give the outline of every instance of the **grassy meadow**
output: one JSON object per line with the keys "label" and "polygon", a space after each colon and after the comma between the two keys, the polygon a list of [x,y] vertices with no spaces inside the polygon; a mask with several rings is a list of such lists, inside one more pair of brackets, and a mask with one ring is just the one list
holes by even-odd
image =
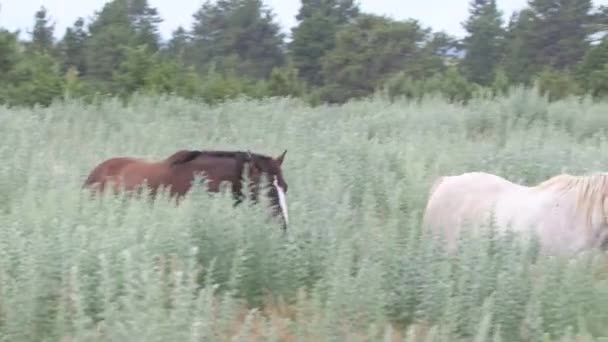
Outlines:
{"label": "grassy meadow", "polygon": [[[569,260],[543,258],[533,261],[534,253],[506,240],[489,237],[466,240],[457,259],[448,258],[437,244],[418,229],[430,185],[437,176],[477,170],[491,172],[516,182],[534,184],[561,172],[580,174],[608,169],[608,105],[571,99],[551,104],[531,90],[516,89],[506,98],[473,100],[465,108],[434,97],[418,103],[378,98],[335,106],[309,107],[296,100],[272,99],[261,101],[236,100],[214,107],[176,98],[137,97],[127,108],[115,99],[95,105],[67,102],[34,109],[0,108],[0,334],[3,341],[503,341],[600,341],[608,335],[608,281],[605,262],[596,252]],[[278,226],[267,221],[264,207],[246,205],[233,209],[228,195],[209,196],[197,188],[179,208],[162,199],[154,203],[109,197],[90,201],[79,189],[90,169],[105,158],[122,155],[161,159],[179,149],[241,149],[276,155],[288,149],[283,169],[287,181],[290,224],[287,236],[282,235]]]}

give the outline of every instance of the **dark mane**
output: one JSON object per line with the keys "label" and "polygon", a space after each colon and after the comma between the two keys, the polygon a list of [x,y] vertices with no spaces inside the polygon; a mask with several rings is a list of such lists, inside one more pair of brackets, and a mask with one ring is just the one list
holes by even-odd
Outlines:
{"label": "dark mane", "polygon": [[230,151],[214,150],[209,151],[199,151],[200,155],[207,156],[222,158],[240,158],[244,157],[246,158],[250,155],[258,159],[267,161],[273,159],[266,155],[259,154],[255,153],[251,153],[243,151]]}
{"label": "dark mane", "polygon": [[189,162],[195,159],[201,155],[200,151],[181,150],[177,152],[168,157],[166,160],[169,164],[169,165],[174,166],[184,164]]}

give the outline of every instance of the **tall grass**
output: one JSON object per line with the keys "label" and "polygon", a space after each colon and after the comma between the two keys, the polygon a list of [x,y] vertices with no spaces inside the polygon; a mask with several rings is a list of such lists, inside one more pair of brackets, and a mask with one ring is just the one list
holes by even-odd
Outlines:
{"label": "tall grass", "polygon": [[[502,99],[474,101],[464,108],[437,98],[415,103],[374,99],[312,109],[295,100],[277,99],[258,101],[237,100],[214,107],[170,97],[161,98],[139,97],[126,108],[117,99],[89,107],[77,102],[57,103],[46,109],[0,109],[0,293],[0,335],[6,341],[221,341],[225,340],[386,341],[528,341],[592,339],[608,336],[608,288],[603,257],[596,252],[566,260],[540,257],[509,239],[492,236],[465,238],[457,259],[446,256],[440,242],[421,232],[419,222],[431,184],[437,176],[475,170],[491,172],[517,182],[533,184],[561,172],[582,173],[605,169],[608,159],[604,128],[608,128],[607,105],[567,100],[550,104],[533,92],[521,89]],[[229,194],[208,195],[198,186],[178,208],[164,197],[155,202],[109,197],[90,199],[79,188],[90,169],[104,158],[121,155],[161,159],[179,149],[245,149],[275,155],[288,148],[283,170],[289,186],[290,228],[284,237],[279,226],[268,220],[263,206],[244,205],[232,209]]]}

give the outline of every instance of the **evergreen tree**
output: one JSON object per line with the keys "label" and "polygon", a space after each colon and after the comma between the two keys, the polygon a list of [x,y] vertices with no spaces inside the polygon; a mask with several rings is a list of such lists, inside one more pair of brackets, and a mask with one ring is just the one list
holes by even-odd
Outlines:
{"label": "evergreen tree", "polygon": [[[17,62],[19,58],[18,51],[18,32],[13,33],[8,31],[4,29],[0,29],[0,75],[6,75],[14,66]],[[0,83],[7,80],[4,77],[0,77]]]}
{"label": "evergreen tree", "polygon": [[183,62],[186,58],[186,54],[191,41],[191,38],[186,30],[181,26],[180,26],[172,33],[172,37],[164,50],[164,55],[169,58],[173,58],[179,60]]}
{"label": "evergreen tree", "polygon": [[63,94],[64,86],[64,81],[60,75],[58,66],[56,62],[51,56],[46,53],[35,52],[23,55],[13,69],[7,74],[8,84],[5,85],[0,100],[11,105],[32,105],[36,104],[47,105],[51,104],[53,100],[58,98]]}
{"label": "evergreen tree", "polygon": [[212,3],[208,0],[202,6],[195,14],[193,27],[191,32],[192,42],[192,50],[190,56],[192,63],[203,73],[213,66],[219,71],[224,72],[232,70],[241,75],[256,78],[268,78],[273,68],[283,64],[285,60],[283,50],[283,36],[271,10],[266,8],[260,0],[222,0]]}
{"label": "evergreen tree", "polygon": [[50,24],[47,16],[47,12],[46,8],[42,7],[35,13],[35,20],[34,27],[31,33],[31,38],[30,49],[34,51],[41,52],[49,52],[53,50],[54,44],[54,24]]}
{"label": "evergreen tree", "polygon": [[535,63],[534,36],[534,15],[529,8],[513,14],[510,19],[506,35],[505,54],[501,64],[507,78],[513,82],[519,84],[529,84],[534,74],[542,69]]}
{"label": "evergreen tree", "polygon": [[141,45],[136,47],[125,47],[126,58],[121,63],[113,75],[113,88],[122,96],[126,96],[144,88],[147,83],[147,77],[157,62],[148,49],[146,45]]}
{"label": "evergreen tree", "polygon": [[393,74],[402,70],[407,70],[418,65],[421,47],[427,38],[429,31],[425,30],[415,21],[396,21],[376,15],[363,14],[359,16],[355,22],[342,28],[338,33],[336,39],[336,47],[323,58],[323,75],[325,79],[329,80],[324,88],[322,98],[331,102],[343,102],[350,98],[370,95],[376,90]]}
{"label": "evergreen tree", "polygon": [[300,22],[292,31],[292,40],[289,45],[289,49],[294,65],[298,70],[300,77],[312,85],[318,85],[323,84],[321,60],[327,53],[335,47],[335,36],[340,27],[353,21],[359,14],[359,8],[353,0],[302,0],[302,4],[296,19]]}
{"label": "evergreen tree", "polygon": [[159,50],[160,46],[160,35],[158,25],[163,21],[160,16],[157,9],[149,6],[148,0],[129,0],[128,13],[130,20],[130,24],[133,28],[135,32],[137,45],[146,45],[149,50],[154,52]]}
{"label": "evergreen tree", "polygon": [[84,18],[78,18],[72,27],[67,28],[63,39],[58,43],[62,61],[62,71],[65,72],[73,66],[80,76],[86,75],[86,44],[89,36],[84,26]]}
{"label": "evergreen tree", "polygon": [[127,48],[143,45],[147,46],[148,50],[155,52],[159,46],[157,25],[160,21],[154,9],[149,7],[147,0],[113,0],[103,7],[89,27],[90,37],[87,41],[86,48],[86,60],[87,78],[95,80],[99,87],[106,90],[111,84],[114,72],[126,58]]}
{"label": "evergreen tree", "polygon": [[595,96],[606,95],[606,88],[607,81],[602,80],[602,77],[605,77],[608,64],[608,38],[604,38],[599,44],[589,49],[586,53],[577,71],[577,79],[585,90]]}
{"label": "evergreen tree", "polygon": [[532,31],[533,35],[533,41],[530,47],[535,51],[535,64],[539,66],[546,66],[561,70],[580,62],[589,46],[588,38],[590,32],[587,25],[594,21],[591,0],[530,0],[529,4],[533,17]]}
{"label": "evergreen tree", "polygon": [[501,57],[504,34],[502,26],[502,13],[497,9],[496,0],[472,0],[470,4],[470,16],[467,21],[463,25],[468,34],[464,41],[464,47],[466,50],[466,55],[462,63],[465,74],[470,81],[486,86],[491,84],[494,78],[494,74]]}
{"label": "evergreen tree", "polygon": [[431,78],[436,75],[445,73],[448,69],[447,63],[452,59],[452,54],[460,48],[457,39],[443,32],[438,32],[430,34],[429,30],[425,30],[425,37],[422,41],[420,48],[416,53],[409,58],[406,71],[409,77],[419,80]]}

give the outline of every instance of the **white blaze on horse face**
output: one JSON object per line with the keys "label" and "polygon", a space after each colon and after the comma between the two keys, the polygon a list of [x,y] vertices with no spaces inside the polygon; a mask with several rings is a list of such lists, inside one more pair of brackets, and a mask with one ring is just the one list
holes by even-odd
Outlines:
{"label": "white blaze on horse face", "polygon": [[288,224],[288,211],[287,206],[286,195],[284,191],[280,185],[278,183],[277,176],[274,176],[273,184],[277,191],[279,199],[279,204],[286,224]]}

